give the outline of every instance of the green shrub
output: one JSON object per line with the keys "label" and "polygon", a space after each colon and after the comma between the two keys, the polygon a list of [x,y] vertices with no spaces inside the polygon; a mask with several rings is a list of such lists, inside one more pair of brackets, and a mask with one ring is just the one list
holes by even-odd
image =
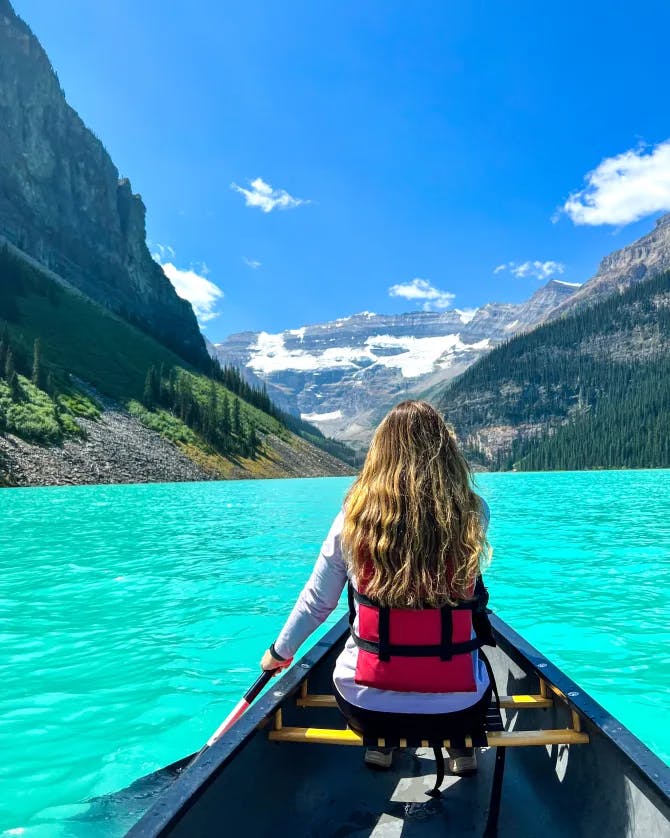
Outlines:
{"label": "green shrub", "polygon": [[135,400],[131,400],[128,405],[129,412],[151,430],[157,431],[169,440],[175,443],[179,442],[187,444],[202,446],[202,442],[198,437],[184,422],[167,411],[160,409],[156,411],[151,411]]}
{"label": "green shrub", "polygon": [[24,439],[45,444],[54,444],[62,441],[63,431],[59,422],[56,406],[47,394],[35,387],[27,378],[19,376],[19,384],[22,397],[20,401],[10,401],[10,389],[4,381],[1,385],[3,390],[2,400],[3,411],[6,417],[6,430]]}
{"label": "green shrub", "polygon": [[89,396],[76,391],[71,391],[57,396],[57,403],[62,412],[94,420],[99,418],[101,413],[101,407]]}

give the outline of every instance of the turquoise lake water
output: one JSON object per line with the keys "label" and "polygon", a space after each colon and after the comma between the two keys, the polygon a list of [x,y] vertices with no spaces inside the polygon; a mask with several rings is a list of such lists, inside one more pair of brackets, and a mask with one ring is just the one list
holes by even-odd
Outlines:
{"label": "turquoise lake water", "polygon": [[[0,635],[3,653],[0,663],[0,783],[0,836],[119,836],[129,824],[112,819],[103,829],[86,827],[87,799],[124,788],[135,779],[198,749],[256,675],[259,655],[275,637],[307,575],[350,481],[328,479],[1,490],[0,495]],[[570,675],[662,757],[670,763],[670,471],[627,471],[480,475],[477,482],[492,511],[490,535],[495,557],[486,575],[493,609]]]}

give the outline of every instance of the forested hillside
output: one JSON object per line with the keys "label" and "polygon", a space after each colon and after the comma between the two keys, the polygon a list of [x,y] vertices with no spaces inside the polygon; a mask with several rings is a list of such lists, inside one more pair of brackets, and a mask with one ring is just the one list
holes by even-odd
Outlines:
{"label": "forested hillside", "polygon": [[85,436],[79,419],[96,420],[102,412],[98,393],[114,400],[149,428],[156,430],[212,476],[230,476],[234,466],[251,476],[281,473],[281,459],[274,447],[277,440],[290,444],[295,434],[345,457],[348,450],[321,437],[318,431],[276,409],[263,391],[249,387],[235,370],[222,369],[213,361],[208,376],[145,333],[64,284],[60,284],[5,246],[0,249],[0,434],[12,434],[34,444],[58,445],[68,438]]}
{"label": "forested hillside", "polygon": [[453,423],[475,461],[489,467],[525,469],[562,469],[670,466],[670,273],[664,273],[573,314],[544,325],[493,350],[452,383],[439,399],[447,419]]}

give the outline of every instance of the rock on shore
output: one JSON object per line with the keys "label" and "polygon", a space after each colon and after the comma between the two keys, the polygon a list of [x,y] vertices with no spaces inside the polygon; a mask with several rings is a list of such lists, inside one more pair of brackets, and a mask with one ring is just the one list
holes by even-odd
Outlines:
{"label": "rock on shore", "polygon": [[175,446],[155,432],[147,428],[121,408],[107,408],[98,421],[81,418],[77,420],[87,436],[83,439],[69,438],[62,445],[48,447],[32,444],[12,435],[0,436],[0,481],[3,470],[7,484],[18,486],[32,486],[109,483],[166,482],[212,479],[213,475],[196,465]]}
{"label": "rock on shore", "polygon": [[243,464],[230,464],[225,473],[198,465],[176,446],[140,422],[120,406],[96,393],[96,399],[104,408],[99,420],[81,418],[77,420],[86,435],[83,439],[69,438],[60,447],[35,445],[12,435],[0,436],[0,486],[37,486],[118,483],[168,482],[211,480],[220,478],[289,477],[343,475],[352,473],[349,466],[297,437],[285,441],[273,436],[265,439],[267,455],[253,462],[253,468],[245,469]]}

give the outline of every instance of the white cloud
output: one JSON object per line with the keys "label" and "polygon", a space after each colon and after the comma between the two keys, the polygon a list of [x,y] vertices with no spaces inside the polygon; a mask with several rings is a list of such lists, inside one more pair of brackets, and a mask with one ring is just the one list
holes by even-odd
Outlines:
{"label": "white cloud", "polygon": [[203,262],[199,273],[192,269],[181,269],[176,267],[172,261],[163,262],[163,254],[169,254],[174,258],[176,254],[172,248],[156,245],[158,251],[152,254],[154,259],[160,266],[180,297],[190,302],[201,327],[207,322],[217,317],[220,312],[216,310],[216,306],[224,298],[224,292],[204,275],[210,273],[208,268]]}
{"label": "white cloud", "polygon": [[536,260],[529,260],[521,263],[518,263],[513,261],[499,265],[493,270],[494,274],[498,274],[505,271],[509,271],[513,275],[519,278],[533,277],[542,280],[547,279],[556,274],[563,274],[565,270],[565,264],[551,260],[544,261]]}
{"label": "white cloud", "polygon": [[243,257],[243,262],[249,267],[254,270],[258,269],[262,266],[262,262],[258,260],[245,257]]}
{"label": "white cloud", "polygon": [[655,212],[670,210],[670,139],[645,152],[644,148],[632,149],[616,156],[604,159],[596,168],[585,176],[586,187],[571,194],[561,209],[567,214],[576,225],[624,225],[635,221]]}
{"label": "white cloud", "polygon": [[391,297],[400,297],[410,300],[423,301],[423,310],[426,311],[448,309],[456,296],[452,293],[435,288],[429,280],[419,278],[415,278],[410,282],[402,284],[395,284],[388,289],[388,292]]}
{"label": "white cloud", "polygon": [[260,208],[263,212],[268,213],[277,208],[284,210],[310,203],[309,200],[294,197],[285,190],[281,189],[274,189],[260,177],[249,182],[249,189],[240,186],[235,183],[231,184],[230,188],[244,196],[246,206]]}

